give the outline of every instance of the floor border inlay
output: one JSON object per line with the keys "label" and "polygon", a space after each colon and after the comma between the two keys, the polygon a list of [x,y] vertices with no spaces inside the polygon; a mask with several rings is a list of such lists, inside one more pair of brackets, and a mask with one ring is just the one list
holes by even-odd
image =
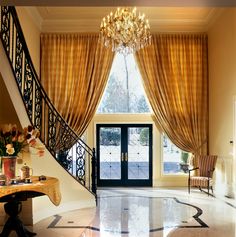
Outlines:
{"label": "floor border inlay", "polygon": [[225,203],[235,209],[236,209],[236,206],[226,201],[225,202]]}
{"label": "floor border inlay", "polygon": [[[166,229],[177,228],[209,228],[209,227],[204,221],[200,219],[201,214],[202,216],[203,210],[198,207],[189,203],[183,202],[178,199],[175,197],[154,197],[127,195],[123,195],[119,197],[123,197],[130,198],[136,197],[145,198],[156,198],[160,199],[161,198],[166,199],[164,198],[172,199],[176,202],[180,204],[192,207],[198,212],[193,216],[194,220],[200,225],[181,225],[165,226],[157,228],[149,229],[150,234],[151,233],[159,231],[162,231]],[[48,226],[48,228],[55,228],[76,229],[74,228],[83,229],[88,229],[94,231],[100,232],[100,228],[93,226],[87,225],[89,226],[83,226],[61,225],[57,225],[63,217],[60,215],[54,215],[54,219]],[[97,199],[112,198],[116,198],[120,196],[102,196]],[[129,234],[129,231],[123,230],[119,231],[115,231],[116,233],[125,234]],[[114,231],[107,229],[106,232],[114,232]]]}

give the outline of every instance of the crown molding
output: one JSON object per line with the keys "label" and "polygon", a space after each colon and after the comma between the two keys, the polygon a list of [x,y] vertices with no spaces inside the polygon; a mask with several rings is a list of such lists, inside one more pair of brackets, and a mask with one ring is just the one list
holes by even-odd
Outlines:
{"label": "crown molding", "polygon": [[[27,11],[39,28],[41,32],[99,32],[99,28],[101,23],[101,19],[109,12],[115,8],[95,7],[81,7],[77,8],[65,7],[25,7]],[[165,32],[206,32],[218,17],[221,13],[223,8],[177,8],[169,7],[171,8],[143,7],[139,7],[140,12],[144,12],[149,20],[152,33]]]}
{"label": "crown molding", "polygon": [[[53,21],[48,22],[44,22],[42,26],[42,32],[47,33],[52,32],[56,33],[60,32],[63,33],[82,32],[95,32],[99,33],[99,28],[100,24],[101,23],[94,20],[90,20],[85,23],[84,21],[70,21],[72,22],[59,21],[51,22]],[[151,33],[172,32],[206,32],[206,27],[205,25],[184,21],[182,21],[180,26],[179,22],[165,22],[161,24],[159,24],[151,25]]]}

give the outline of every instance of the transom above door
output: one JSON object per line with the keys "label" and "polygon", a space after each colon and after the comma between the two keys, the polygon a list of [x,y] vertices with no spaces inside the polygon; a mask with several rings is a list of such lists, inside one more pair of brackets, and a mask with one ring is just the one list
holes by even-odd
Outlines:
{"label": "transom above door", "polygon": [[98,186],[152,186],[152,124],[97,124],[97,146],[98,168]]}

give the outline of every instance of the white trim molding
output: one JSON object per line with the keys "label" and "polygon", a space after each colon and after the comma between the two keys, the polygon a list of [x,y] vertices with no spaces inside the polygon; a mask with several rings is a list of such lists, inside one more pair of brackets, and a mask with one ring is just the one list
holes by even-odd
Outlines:
{"label": "white trim molding", "polygon": [[233,183],[233,155],[229,154],[230,155],[219,155],[218,158],[216,166],[215,177],[215,189],[217,194],[221,196],[223,195],[223,196],[231,198],[234,198],[235,194],[235,189]]}

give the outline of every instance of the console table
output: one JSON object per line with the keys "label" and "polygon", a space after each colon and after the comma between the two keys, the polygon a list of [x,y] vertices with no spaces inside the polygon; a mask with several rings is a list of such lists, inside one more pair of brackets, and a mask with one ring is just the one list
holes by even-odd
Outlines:
{"label": "console table", "polygon": [[14,229],[19,237],[27,237],[36,235],[36,233],[28,231],[18,216],[21,211],[22,207],[22,201],[26,201],[28,198],[32,198],[44,195],[47,195],[53,204],[57,206],[59,205],[61,200],[61,196],[59,186],[59,179],[52,177],[46,177],[46,180],[39,181],[39,176],[32,176],[32,183],[21,183],[13,185],[3,186],[0,187],[0,202],[7,202],[4,206],[4,211],[10,216],[6,222],[0,235],[1,237],[5,237],[9,236],[10,232]]}

